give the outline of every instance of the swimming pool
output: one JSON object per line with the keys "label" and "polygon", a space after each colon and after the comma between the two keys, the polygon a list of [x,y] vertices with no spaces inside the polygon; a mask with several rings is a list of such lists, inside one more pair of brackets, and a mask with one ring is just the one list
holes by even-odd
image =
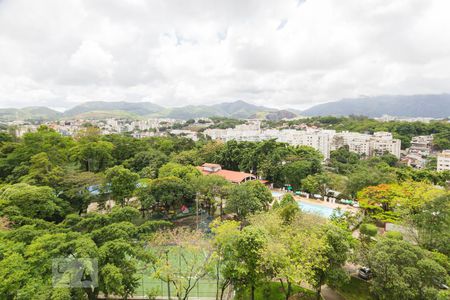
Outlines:
{"label": "swimming pool", "polygon": [[332,215],[334,209],[326,206],[312,204],[299,201],[298,202],[299,206],[302,210],[302,211],[311,213],[315,214],[328,218]]}

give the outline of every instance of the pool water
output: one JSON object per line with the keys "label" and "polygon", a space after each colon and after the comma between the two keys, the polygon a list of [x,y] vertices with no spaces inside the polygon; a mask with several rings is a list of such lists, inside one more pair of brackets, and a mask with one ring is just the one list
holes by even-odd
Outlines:
{"label": "pool water", "polygon": [[299,206],[302,210],[302,211],[311,213],[315,214],[328,218],[332,215],[334,209],[329,207],[318,205],[298,201]]}
{"label": "pool water", "polygon": [[[329,218],[332,214],[334,209],[326,206],[319,205],[298,201],[297,201],[299,206],[302,210],[302,211],[322,216],[322,217]],[[285,192],[279,191],[271,191],[273,197],[279,199],[285,194]]]}

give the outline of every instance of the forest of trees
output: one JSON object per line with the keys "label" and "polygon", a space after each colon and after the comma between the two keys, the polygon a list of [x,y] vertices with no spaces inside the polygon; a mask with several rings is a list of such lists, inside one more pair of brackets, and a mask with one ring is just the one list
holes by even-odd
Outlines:
{"label": "forest of trees", "polygon": [[[137,275],[144,270],[152,270],[157,278],[174,286],[172,298],[187,299],[198,281],[207,275],[217,279],[217,299],[222,299],[225,290],[231,288],[236,291],[236,299],[256,299],[254,294],[268,292],[265,287],[277,282],[285,300],[296,294],[305,299],[320,299],[321,286],[325,284],[338,290],[351,280],[345,268],[346,262],[372,268],[373,277],[368,286],[367,295],[376,299],[448,299],[450,292],[439,288],[450,281],[450,197],[447,189],[450,173],[414,169],[400,165],[395,157],[388,154],[364,160],[344,147],[331,153],[331,159],[324,164],[320,152],[305,146],[291,146],[271,140],[262,142],[221,142],[206,140],[195,142],[187,138],[170,136],[138,139],[125,135],[100,135],[96,128],[87,127],[75,137],[65,137],[42,125],[38,131],[17,138],[5,133],[0,133],[0,299],[95,299],[101,295],[127,298],[135,293],[140,284]],[[302,212],[292,194],[286,194],[280,202],[272,205],[273,198],[269,189],[257,179],[236,186],[217,175],[203,175],[196,167],[206,162],[221,164],[224,169],[250,172],[271,182],[276,187],[291,185],[294,189],[325,196],[330,189],[341,192],[340,197],[359,200],[361,208],[358,214],[338,211],[329,219]],[[98,287],[52,289],[52,259],[67,256],[78,258],[90,257],[98,260]],[[194,217],[199,208],[213,219],[208,229],[179,226],[182,207],[188,207]],[[175,249],[183,249],[188,267],[184,273],[176,271],[167,258]],[[409,230],[410,234],[396,232],[383,234],[376,227],[390,221]],[[87,212],[88,205],[94,202],[98,204],[99,212]],[[108,210],[108,200],[114,200],[115,207]],[[418,133],[403,129],[405,136]]]}

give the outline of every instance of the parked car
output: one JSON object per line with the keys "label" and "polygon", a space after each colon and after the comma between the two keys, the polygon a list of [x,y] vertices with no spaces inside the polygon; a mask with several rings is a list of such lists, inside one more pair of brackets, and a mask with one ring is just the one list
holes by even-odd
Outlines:
{"label": "parked car", "polygon": [[360,267],[358,271],[358,276],[363,279],[365,280],[369,280],[372,276],[372,272],[371,272],[370,268],[366,267]]}

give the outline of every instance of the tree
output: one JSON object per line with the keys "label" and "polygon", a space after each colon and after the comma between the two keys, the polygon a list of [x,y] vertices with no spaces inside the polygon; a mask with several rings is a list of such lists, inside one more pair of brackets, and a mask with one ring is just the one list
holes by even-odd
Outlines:
{"label": "tree", "polygon": [[29,133],[25,133],[20,143],[6,143],[1,147],[2,155],[0,159],[0,175],[4,179],[12,175],[14,170],[20,174],[17,176],[13,176],[10,181],[15,181],[20,177],[27,174],[27,172],[20,173],[20,170],[27,167],[32,156],[43,152],[47,154],[51,163],[56,164],[67,162],[69,155],[69,150],[74,144],[73,140],[69,137],[64,137],[53,130],[45,126],[39,127],[37,132]]}
{"label": "tree", "polygon": [[79,143],[78,145],[71,149],[72,159],[79,162],[81,166],[84,171],[93,172],[98,172],[104,170],[108,166],[109,166],[112,160],[112,152],[115,146],[111,143],[103,141],[99,141],[97,142],[91,142]]}
{"label": "tree", "polygon": [[242,184],[238,185],[232,186],[227,199],[226,206],[227,211],[235,214],[240,221],[245,220],[248,215],[265,209],[266,199],[262,199],[258,198],[257,194],[253,192],[251,188],[248,185]]}
{"label": "tree", "polygon": [[[240,224],[236,221],[225,221],[221,222],[217,220],[211,223],[211,230],[213,234],[213,245],[215,249],[215,255],[217,262],[215,276],[216,274],[216,300],[222,300],[225,289],[230,285],[233,278],[233,269],[231,259],[231,255],[236,237],[240,234]],[[230,260],[225,261],[226,256]],[[227,277],[227,272],[231,272]],[[225,274],[222,276],[219,274]]]}
{"label": "tree", "polygon": [[334,151],[331,151],[330,156],[330,166],[334,168],[339,174],[347,174],[351,172],[355,166],[359,163],[360,155],[356,153],[350,151],[348,146],[345,145]]}
{"label": "tree", "polygon": [[56,188],[60,183],[63,178],[63,170],[59,166],[55,166],[49,159],[48,154],[42,152],[35,155],[30,158],[30,166],[28,170],[28,174],[20,178],[21,181],[27,183],[34,185],[50,186],[51,187]]}
{"label": "tree", "polygon": [[113,163],[117,164],[121,164],[141,152],[149,150],[149,145],[146,140],[142,139],[138,139],[122,134],[111,134],[109,135],[105,135],[101,137],[101,140],[109,143],[113,145],[111,153]]}
{"label": "tree", "polygon": [[370,215],[377,219],[384,221],[397,221],[409,214],[416,214],[420,212],[424,205],[436,197],[445,193],[444,191],[424,182],[419,182],[408,181],[397,184],[382,184],[375,186],[371,186],[364,189],[358,193],[358,197],[361,207],[365,209]]}
{"label": "tree", "polygon": [[450,239],[450,197],[448,193],[447,194],[436,198],[424,205],[421,211],[417,214],[410,216],[412,224],[418,231],[418,235],[417,240],[421,246],[431,251],[438,251],[446,255],[450,255],[450,245],[448,242]]}
{"label": "tree", "polygon": [[139,175],[127,169],[122,166],[116,166],[106,170],[105,175],[108,186],[115,200],[122,206],[126,205],[126,200],[132,196],[137,184],[139,177]]}
{"label": "tree", "polygon": [[173,177],[158,178],[150,181],[149,186],[148,192],[153,197],[156,209],[162,209],[167,218],[170,211],[180,208],[182,204],[187,205],[192,204],[195,197],[195,194],[191,186],[187,183],[179,178],[171,176]]}
{"label": "tree", "polygon": [[[311,282],[314,277],[315,268],[318,268],[326,263],[322,255],[323,249],[326,245],[321,233],[321,222],[316,222],[317,220],[312,216],[300,214],[295,214],[289,223],[285,223],[282,209],[263,213],[251,217],[250,222],[251,226],[255,227],[266,233],[267,241],[267,245],[262,250],[261,261],[259,266],[262,273],[266,274],[266,280],[271,281],[275,280],[280,282],[286,300],[290,298],[293,292],[293,284],[299,285],[307,282]],[[284,207],[288,207],[293,203],[289,203]]]}
{"label": "tree", "polygon": [[314,167],[312,162],[305,160],[300,160],[285,165],[283,168],[283,173],[285,178],[284,182],[291,184],[294,189],[298,189],[300,185],[300,182],[304,179],[309,175],[314,174]]}
{"label": "tree", "polygon": [[371,290],[379,299],[436,299],[438,294],[438,280],[445,278],[447,273],[444,267],[434,260],[432,255],[424,250],[405,241],[393,239],[381,239],[373,248],[370,254],[371,262],[371,268],[373,275]]}
{"label": "tree", "polygon": [[355,197],[359,191],[369,186],[375,186],[381,184],[386,184],[395,182],[395,176],[388,170],[383,170],[377,167],[369,167],[359,166],[355,171],[348,176],[348,182],[346,192],[349,196]]}
{"label": "tree", "polygon": [[323,258],[325,262],[323,265],[319,264],[314,267],[314,277],[311,281],[311,284],[316,287],[317,293],[317,300],[321,300],[321,286],[325,283],[332,287],[338,287],[345,283],[348,279],[348,275],[343,269],[343,267],[349,257],[350,251],[352,247],[352,237],[350,232],[336,226],[330,225],[324,227],[323,234],[325,238],[326,247],[322,248],[320,254]]}
{"label": "tree", "polygon": [[158,150],[154,149],[148,149],[150,150],[139,152],[134,156],[126,160],[124,163],[125,166],[130,169],[134,172],[139,172],[146,168],[150,167],[153,170],[158,171],[158,169],[168,161],[168,157],[162,152]]}
{"label": "tree", "polygon": [[176,228],[178,229],[169,230],[162,232],[158,232],[152,237],[151,244],[154,246],[152,250],[156,261],[154,265],[156,278],[166,282],[168,286],[168,293],[170,296],[170,284],[174,284],[177,299],[182,300],[186,300],[192,291],[198,284],[200,280],[212,272],[214,265],[213,249],[210,242],[201,231],[192,231],[188,229]]}
{"label": "tree", "polygon": [[67,205],[55,195],[53,190],[49,187],[43,187],[33,186],[23,183],[18,183],[20,184],[6,185],[0,189],[0,208],[5,212],[8,207],[11,212],[13,208],[17,208],[19,214],[26,217],[33,218],[37,218],[49,220],[60,220],[67,212]]}
{"label": "tree", "polygon": [[246,227],[235,236],[226,236],[232,240],[230,241],[224,241],[224,246],[222,267],[223,277],[230,282],[236,287],[241,289],[250,288],[250,299],[254,300],[254,294],[256,286],[265,278],[265,274],[261,270],[260,265],[262,261],[262,251],[266,245],[267,241],[265,235],[260,229],[253,227]]}
{"label": "tree", "polygon": [[211,216],[214,216],[217,204],[220,209],[220,215],[222,218],[223,212],[223,201],[227,194],[229,190],[231,184],[227,180],[220,176],[212,174],[214,175],[200,176],[194,178],[192,182],[195,190],[197,191],[197,197],[199,198],[200,204],[206,208]]}
{"label": "tree", "polygon": [[248,181],[241,185],[250,190],[253,197],[257,198],[263,207],[264,210],[267,210],[269,206],[273,201],[273,197],[271,192],[270,191],[264,184],[257,180],[251,180],[253,181]]}
{"label": "tree", "polygon": [[172,156],[171,161],[172,162],[184,165],[191,165],[196,166],[202,164],[202,160],[199,156],[198,150],[194,149],[196,150],[188,150],[180,152]]}
{"label": "tree", "polygon": [[303,189],[311,194],[320,194],[324,198],[327,194],[331,181],[330,177],[326,174],[316,174],[314,175],[309,175],[304,179],[301,181],[301,185]]}
{"label": "tree", "polygon": [[164,165],[159,169],[159,175],[158,175],[160,178],[174,176],[187,181],[191,180],[196,177],[201,175],[200,171],[194,167],[189,165],[185,166],[180,164],[174,163],[168,163]]}
{"label": "tree", "polygon": [[103,176],[99,173],[87,172],[66,172],[63,178],[59,188],[59,197],[65,200],[70,203],[73,208],[77,210],[79,214],[86,211],[89,204],[96,199],[101,196],[100,187],[104,180]]}

